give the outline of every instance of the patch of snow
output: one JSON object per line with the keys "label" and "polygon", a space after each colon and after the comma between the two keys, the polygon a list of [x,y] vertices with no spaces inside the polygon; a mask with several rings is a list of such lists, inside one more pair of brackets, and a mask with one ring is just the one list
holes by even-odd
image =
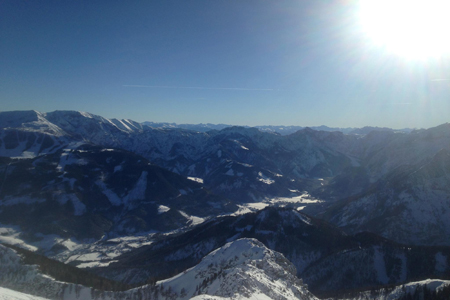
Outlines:
{"label": "patch of snow", "polygon": [[195,177],[187,177],[188,180],[189,178],[189,180],[197,182],[203,184],[204,182],[205,181],[201,178]]}
{"label": "patch of snow", "polygon": [[169,211],[171,209],[168,207],[163,205],[159,205],[158,210],[158,214],[161,214]]}
{"label": "patch of snow", "polygon": [[102,256],[103,256],[102,253],[96,252],[92,253],[90,253],[79,255],[74,255],[69,258],[66,262],[67,263],[69,263],[73,261],[96,261],[101,260]]}
{"label": "patch of snow", "polygon": [[80,246],[80,244],[75,241],[71,241],[73,240],[69,238],[69,239],[61,241],[60,240],[60,244],[61,244],[66,247],[69,251],[73,251],[79,248]]}
{"label": "patch of snow", "polygon": [[82,263],[77,265],[78,268],[85,268],[102,267],[106,267],[110,265],[111,263],[118,262],[117,260],[110,260],[112,261],[102,262],[97,262],[93,261],[93,262]]}
{"label": "patch of snow", "polygon": [[275,181],[271,178],[266,176],[261,172],[259,172],[258,175],[258,180],[264,183],[269,185],[274,183]]}
{"label": "patch of snow", "polygon": [[89,163],[84,159],[79,157],[73,153],[73,149],[64,149],[60,157],[60,160],[58,165],[56,168],[59,172],[63,172],[65,168],[66,165],[78,164],[79,165],[86,165]]}
{"label": "patch of snow", "polygon": [[81,247],[81,245],[75,238],[66,239],[54,234],[46,235],[38,232],[35,236],[39,238],[36,242],[25,242],[21,237],[22,232],[19,226],[5,225],[0,224],[0,243],[3,243],[17,246],[33,252],[40,250],[46,251],[51,249],[55,245],[62,245],[68,249],[68,251],[73,251]]}
{"label": "patch of snow", "polygon": [[247,203],[246,206],[254,210],[261,210],[265,208],[270,205],[267,203],[260,202],[258,203]]}
{"label": "patch of snow", "polygon": [[[429,290],[436,291],[440,291],[445,287],[450,285],[450,281],[447,280],[431,279],[421,281],[413,282],[398,286],[392,291],[381,299],[391,300],[398,299],[406,294],[405,293],[413,294],[417,288],[417,287],[422,286],[426,286]],[[368,299],[367,297],[363,299]]]}
{"label": "patch of snow", "polygon": [[0,243],[1,243],[18,246],[33,252],[38,250],[38,247],[26,244],[20,237],[21,233],[20,227],[16,226],[8,225],[0,225]]}
{"label": "patch of snow", "polygon": [[195,225],[203,223],[205,220],[206,219],[194,216],[190,216],[184,212],[180,210],[179,209],[180,214],[187,219],[191,221],[190,225]]}
{"label": "patch of snow", "polygon": [[[313,198],[312,196],[305,192],[302,195],[293,197],[278,197],[270,199],[269,202],[273,204],[281,203],[302,204],[322,203],[324,201],[317,199]],[[289,190],[292,192],[299,191],[297,190]]]}
{"label": "patch of snow", "polygon": [[269,203],[261,202],[255,202],[257,203],[252,203],[238,204],[238,210],[228,215],[235,216],[242,215],[256,211],[262,210],[266,207],[270,205]]}
{"label": "patch of snow", "polygon": [[45,298],[32,295],[23,293],[9,289],[1,287],[0,288],[0,300],[46,300],[49,298]]}
{"label": "patch of snow", "polygon": [[247,168],[250,168],[254,166],[246,163],[239,163],[238,161],[239,164]]}
{"label": "patch of snow", "polygon": [[295,214],[300,220],[308,225],[311,225],[311,219],[304,215],[300,213],[296,212],[294,212]]}
{"label": "patch of snow", "polygon": [[34,152],[28,151],[23,151],[20,157],[17,158],[23,158],[27,159],[36,157],[36,154]]}

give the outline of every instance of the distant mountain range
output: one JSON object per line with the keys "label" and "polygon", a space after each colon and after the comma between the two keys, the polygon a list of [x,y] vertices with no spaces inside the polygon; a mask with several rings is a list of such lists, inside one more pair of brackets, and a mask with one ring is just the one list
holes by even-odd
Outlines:
{"label": "distant mountain range", "polygon": [[[415,129],[406,128],[393,130],[395,129],[385,127],[372,127],[368,126],[361,128],[356,128],[348,127],[344,128],[334,127],[329,127],[324,125],[307,127],[297,126],[289,125],[291,126],[260,125],[262,126],[253,126],[261,131],[274,132],[283,135],[288,135],[303,129],[308,128],[319,131],[339,131],[345,134],[356,134],[363,135],[368,133],[371,131],[391,131],[408,133]],[[182,124],[163,122],[154,122],[146,121],[141,124],[154,128],[172,129],[177,128],[201,132],[207,132],[213,130],[221,130],[226,128],[235,126],[235,125],[203,123],[197,124]],[[250,126],[242,126],[246,128],[250,128]]]}
{"label": "distant mountain range", "polygon": [[[167,293],[154,299],[187,298],[200,296],[233,298],[232,294],[222,294],[214,289],[233,275],[232,267],[246,280],[240,283],[241,295],[250,298],[259,293],[269,297],[315,299],[309,291],[321,295],[394,285],[430,278],[450,279],[450,124],[419,130],[397,130],[367,127],[360,129],[301,128],[269,126],[259,128],[219,125],[179,125],[163,123],[140,123],[129,120],[108,119],[88,113],[73,111],[38,112],[34,111],[0,112],[0,242],[16,245],[123,283],[138,285],[161,282],[145,290],[138,288],[136,293]],[[221,247],[237,250],[235,260],[227,253],[224,265],[213,259],[220,268],[212,273],[201,268],[183,275],[203,278],[193,290],[183,286],[183,280],[159,281],[193,268],[212,251]],[[276,272],[268,265],[252,262],[258,270],[241,268],[248,247],[269,255],[283,267]],[[266,283],[281,271],[286,280],[279,286]],[[249,289],[250,278],[258,278],[260,289]],[[308,288],[294,276],[301,276]],[[126,294],[111,295],[118,299]],[[41,292],[42,297],[54,297]]]}

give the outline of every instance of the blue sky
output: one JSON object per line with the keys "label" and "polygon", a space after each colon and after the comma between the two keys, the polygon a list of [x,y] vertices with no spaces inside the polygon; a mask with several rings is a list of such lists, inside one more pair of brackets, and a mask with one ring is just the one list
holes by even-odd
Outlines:
{"label": "blue sky", "polygon": [[0,1],[0,110],[81,110],[111,118],[125,118],[142,121],[189,123],[221,123],[241,125],[290,125],[311,126],[322,125],[342,127],[383,126],[396,128],[413,127],[431,127],[450,121],[450,60],[446,57],[415,60],[388,52],[371,42],[360,26],[357,1],[300,1],[233,0],[97,1],[14,1]]}

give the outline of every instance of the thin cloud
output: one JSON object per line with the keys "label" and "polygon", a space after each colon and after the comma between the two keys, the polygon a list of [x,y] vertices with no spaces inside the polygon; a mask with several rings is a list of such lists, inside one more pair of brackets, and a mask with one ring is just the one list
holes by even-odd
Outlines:
{"label": "thin cloud", "polygon": [[145,88],[152,88],[173,89],[187,89],[208,90],[231,90],[252,91],[275,91],[275,89],[265,89],[245,88],[230,88],[226,87],[220,88],[200,87],[196,87],[176,86],[163,86],[143,85],[123,85],[124,87]]}

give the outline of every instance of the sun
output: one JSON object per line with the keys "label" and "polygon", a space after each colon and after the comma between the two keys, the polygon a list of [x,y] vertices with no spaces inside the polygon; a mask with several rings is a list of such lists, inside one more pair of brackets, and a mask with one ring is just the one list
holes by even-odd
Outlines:
{"label": "sun", "polygon": [[450,29],[450,0],[360,0],[359,7],[359,17],[363,30],[370,38],[376,46],[384,48],[385,50],[410,59],[420,59],[435,58],[450,53],[450,39],[448,38]]}

